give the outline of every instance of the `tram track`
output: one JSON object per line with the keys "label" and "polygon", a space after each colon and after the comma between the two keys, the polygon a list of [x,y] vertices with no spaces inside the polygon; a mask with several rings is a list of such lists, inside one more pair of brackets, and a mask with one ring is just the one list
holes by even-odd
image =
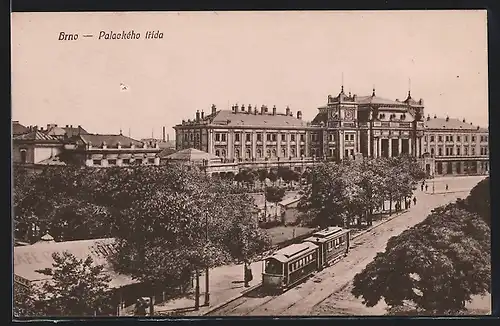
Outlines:
{"label": "tram track", "polygon": [[207,313],[206,316],[241,316],[256,315],[260,316],[271,315],[277,316],[282,315],[308,315],[318,306],[327,300],[331,300],[332,295],[346,289],[352,281],[352,277],[361,270],[370,262],[377,251],[383,250],[389,238],[400,233],[409,227],[421,221],[427,216],[431,209],[456,199],[456,195],[449,195],[439,200],[435,197],[428,197],[429,202],[419,207],[419,211],[408,214],[403,214],[403,218],[396,216],[355,237],[351,240],[352,247],[348,256],[341,258],[338,262],[323,270],[315,273],[298,285],[278,295],[271,296],[258,293],[262,288],[257,288],[242,296]]}

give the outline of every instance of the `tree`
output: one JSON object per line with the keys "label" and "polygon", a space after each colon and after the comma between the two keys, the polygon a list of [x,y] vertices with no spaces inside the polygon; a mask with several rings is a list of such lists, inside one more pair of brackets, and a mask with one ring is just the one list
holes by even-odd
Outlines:
{"label": "tree", "polygon": [[39,299],[44,301],[44,309],[45,315],[60,316],[92,316],[111,310],[110,302],[109,287],[108,283],[112,279],[108,274],[103,273],[104,265],[94,265],[93,259],[89,256],[85,259],[79,259],[67,251],[60,254],[55,252],[52,256],[54,260],[53,267],[37,271],[42,274],[51,276],[51,280],[44,283],[41,288],[42,297]]}
{"label": "tree", "polygon": [[268,170],[266,169],[260,169],[257,171],[258,175],[258,179],[261,183],[261,186],[264,186],[264,183],[268,176]]}
{"label": "tree", "polygon": [[390,308],[397,310],[409,306],[428,312],[439,314],[461,311],[465,308],[465,302],[469,301],[472,295],[481,294],[490,291],[491,270],[490,263],[490,230],[478,215],[462,209],[455,203],[436,209],[421,223],[390,239],[384,253],[378,253],[374,260],[360,273],[354,277],[352,294],[357,297],[362,297],[365,305],[374,307],[383,297]]}
{"label": "tree", "polygon": [[[285,190],[284,188],[274,187],[267,187],[265,191],[265,200],[274,203],[276,207],[278,202],[279,203],[284,198],[285,194]],[[275,211],[277,216],[277,206]]]}
{"label": "tree", "polygon": [[470,211],[477,213],[490,227],[491,223],[490,193],[489,177],[479,182],[471,191],[469,195],[465,201],[465,208]]}
{"label": "tree", "polygon": [[41,315],[41,311],[40,302],[37,301],[37,293],[36,289],[31,285],[27,287],[14,282],[13,285],[13,313],[15,317],[26,317],[37,316]]}

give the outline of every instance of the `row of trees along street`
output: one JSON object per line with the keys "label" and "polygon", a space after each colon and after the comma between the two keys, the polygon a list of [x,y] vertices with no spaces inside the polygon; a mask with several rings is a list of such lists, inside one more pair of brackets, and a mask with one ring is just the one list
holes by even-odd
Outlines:
{"label": "row of trees along street", "polygon": [[[235,175],[230,174],[226,174],[224,178],[230,181],[235,181],[239,185],[243,187],[242,191],[258,191],[265,187],[267,181],[271,182],[275,186],[282,186],[282,183],[287,184],[294,182],[300,181],[301,177],[305,177],[308,173],[301,174],[291,169],[287,166],[280,166],[278,167],[273,167],[269,169],[264,168],[258,169],[244,169]],[[258,181],[260,184],[260,189],[256,186]]]}
{"label": "row of trees along street", "polygon": [[[15,237],[33,242],[47,231],[57,240],[62,241],[111,237],[115,239],[117,252],[110,260],[117,272],[130,275],[148,287],[152,296],[155,289],[169,289],[173,291],[189,283],[193,271],[249,259],[267,249],[271,240],[257,225],[254,202],[246,193],[234,194],[232,184],[211,179],[196,169],[188,169],[177,166],[168,167],[142,167],[98,169],[65,167],[49,168],[39,174],[29,175],[20,170],[14,172],[14,191]],[[81,301],[77,304],[66,302],[74,307],[87,306],[93,301],[86,298],[87,302]],[[76,313],[85,314],[86,310],[80,308]],[[60,282],[61,287],[68,286],[68,282]],[[75,275],[68,275],[68,281]],[[56,311],[58,305],[51,305]],[[67,315],[67,311],[58,311]]]}
{"label": "row of trees along street", "polygon": [[388,313],[394,315],[450,315],[467,313],[465,304],[475,295],[484,295],[491,292],[491,255],[490,200],[489,177],[476,185],[465,200],[460,199],[455,203],[434,209],[430,215],[422,222],[389,240],[385,252],[377,254],[376,258],[360,273],[354,277],[352,293],[356,297],[361,297],[365,306],[374,307],[380,300],[384,299],[389,308]]}
{"label": "row of trees along street", "polygon": [[392,214],[395,202],[400,204],[411,198],[417,182],[426,176],[414,158],[406,156],[393,158],[382,158],[358,160],[348,160],[339,164],[331,162],[325,163],[308,172],[307,177],[307,185],[302,192],[299,208],[302,212],[303,223],[324,227],[332,225],[350,226],[356,217],[359,224],[363,219],[368,225],[372,225],[372,218],[375,211],[384,211],[384,202],[389,201],[389,214]]}

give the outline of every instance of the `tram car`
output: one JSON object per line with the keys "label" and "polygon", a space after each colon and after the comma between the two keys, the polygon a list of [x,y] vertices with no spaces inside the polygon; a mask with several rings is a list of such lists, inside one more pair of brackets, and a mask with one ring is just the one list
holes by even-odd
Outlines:
{"label": "tram car", "polygon": [[331,227],[314,233],[313,232],[312,236],[299,243],[288,246],[277,251],[272,255],[264,259],[264,263],[262,277],[262,286],[265,291],[284,291],[294,286],[308,277],[346,255],[349,251],[350,237],[350,230],[343,229],[338,227]]}

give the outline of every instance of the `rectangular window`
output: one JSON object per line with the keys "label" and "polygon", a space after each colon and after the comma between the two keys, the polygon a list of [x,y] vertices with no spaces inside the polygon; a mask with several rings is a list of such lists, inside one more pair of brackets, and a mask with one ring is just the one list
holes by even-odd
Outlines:
{"label": "rectangular window", "polygon": [[438,156],[442,156],[442,147],[439,147],[438,150]]}
{"label": "rectangular window", "polygon": [[475,136],[471,136],[471,141],[474,142],[475,142]]}
{"label": "rectangular window", "polygon": [[471,150],[471,155],[474,156],[475,154],[475,147],[472,147]]}
{"label": "rectangular window", "polygon": [[464,141],[467,142],[468,142],[468,136],[464,136]]}
{"label": "rectangular window", "polygon": [[457,156],[460,156],[461,155],[460,151],[461,153],[460,147],[458,147],[457,146],[456,151]]}
{"label": "rectangular window", "polygon": [[266,139],[267,141],[271,141],[271,134],[267,133],[269,134],[266,134]]}
{"label": "rectangular window", "polygon": [[346,134],[345,136],[345,140],[348,141],[349,141],[349,135]]}
{"label": "rectangular window", "polygon": [[130,159],[123,159],[122,162],[124,164],[130,164]]}
{"label": "rectangular window", "polygon": [[215,139],[216,141],[220,141],[221,137],[220,138],[221,134],[220,133],[216,133],[215,135]]}
{"label": "rectangular window", "polygon": [[251,134],[248,133],[245,135],[246,139],[247,142],[251,141]]}
{"label": "rectangular window", "polygon": [[240,140],[240,135],[241,134],[237,133],[235,135],[235,141],[239,142]]}
{"label": "rectangular window", "polygon": [[226,134],[224,133],[222,134],[221,135],[221,139],[224,143],[226,140]]}
{"label": "rectangular window", "polygon": [[438,136],[438,141],[441,142],[442,142],[442,136]]}
{"label": "rectangular window", "polygon": [[468,153],[468,147],[464,147],[464,155],[466,155],[467,157]]}
{"label": "rectangular window", "polygon": [[276,134],[272,134],[272,140],[273,142],[277,141],[277,135]]}
{"label": "rectangular window", "polygon": [[108,165],[116,165],[116,159],[108,159]]}
{"label": "rectangular window", "polygon": [[351,134],[350,136],[350,140],[353,141],[354,141],[354,134]]}
{"label": "rectangular window", "polygon": [[257,141],[262,141],[262,135],[263,134],[259,133],[257,135]]}
{"label": "rectangular window", "polygon": [[289,135],[291,136],[291,141],[294,142],[295,140],[295,135],[293,134]]}
{"label": "rectangular window", "polygon": [[424,136],[424,141],[427,142],[428,141],[428,137],[426,136]]}
{"label": "rectangular window", "polygon": [[434,136],[430,136],[430,142],[434,142]]}
{"label": "rectangular window", "polygon": [[153,164],[154,164],[155,159],[153,158],[148,158],[148,163]]}
{"label": "rectangular window", "polygon": [[300,136],[300,141],[303,142],[305,141],[305,136],[306,135],[302,134]]}
{"label": "rectangular window", "polygon": [[281,136],[281,140],[282,142],[286,142],[286,134],[282,134]]}
{"label": "rectangular window", "polygon": [[101,160],[93,160],[93,165],[101,165]]}
{"label": "rectangular window", "polygon": [[461,140],[461,138],[458,134],[457,136],[456,139],[457,137],[457,142],[460,142]]}

